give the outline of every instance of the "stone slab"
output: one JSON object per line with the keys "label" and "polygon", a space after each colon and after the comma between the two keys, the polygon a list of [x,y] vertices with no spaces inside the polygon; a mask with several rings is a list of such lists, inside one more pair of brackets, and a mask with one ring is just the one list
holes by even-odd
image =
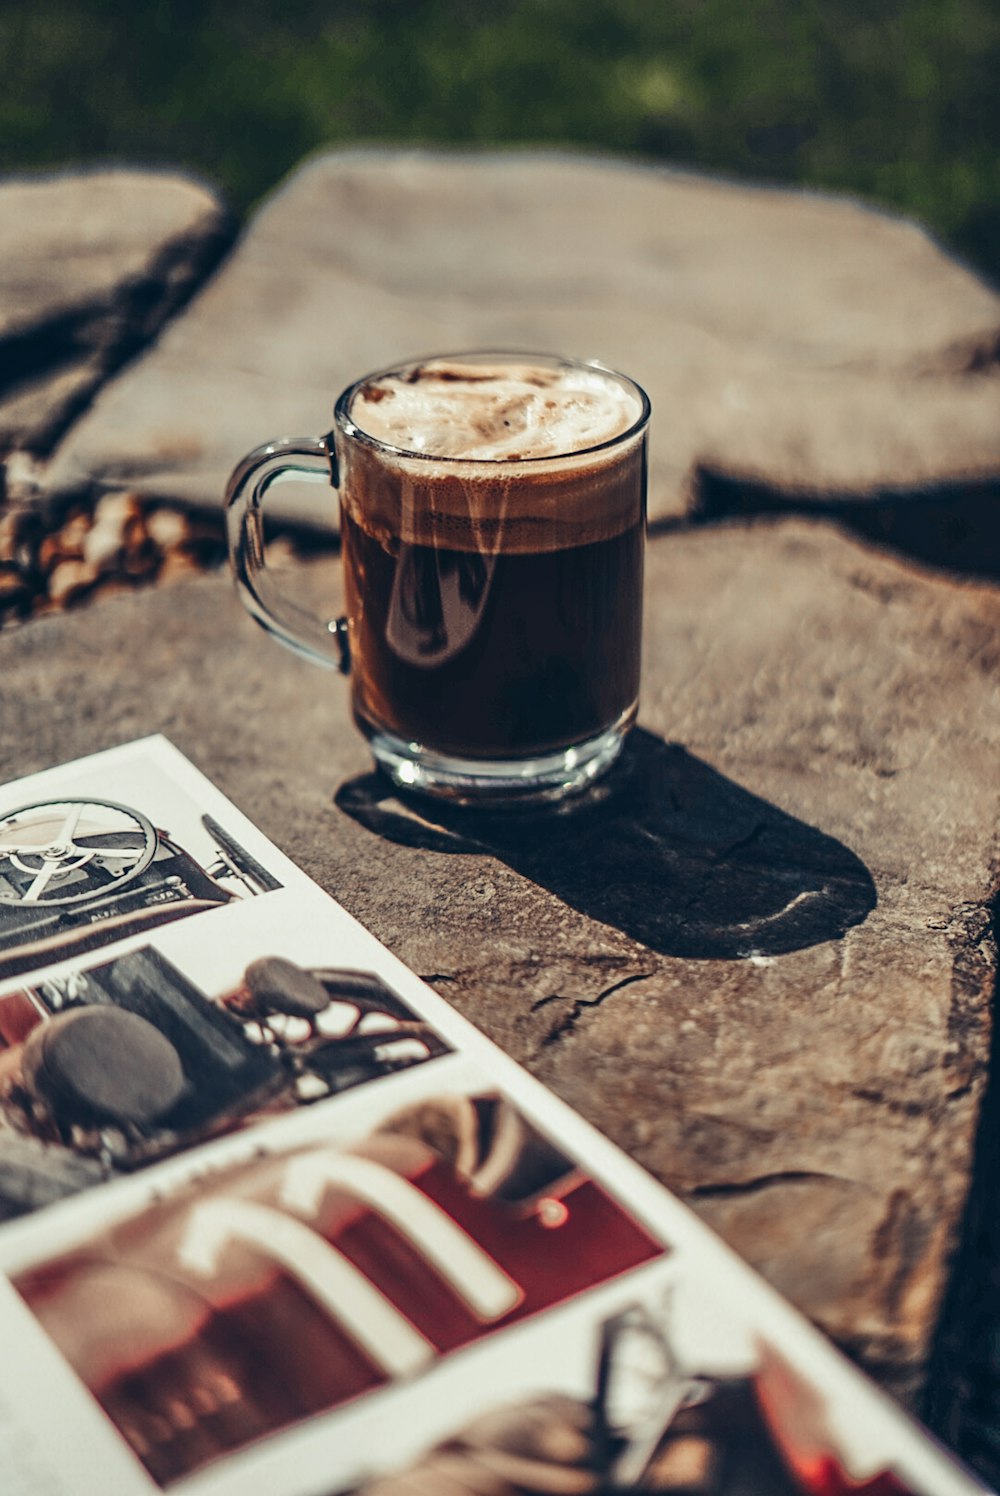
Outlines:
{"label": "stone slab", "polygon": [[[0,774],[6,778],[157,729],[165,732],[312,875],[473,1020],[688,1201],[722,1235],[896,1393],[912,1401],[921,1383],[966,1192],[987,1059],[995,956],[988,929],[1000,848],[1000,593],[930,575],[870,552],[824,525],[788,520],[658,537],[650,545],[643,721],[621,770],[573,813],[537,821],[460,819],[399,802],[371,772],[365,748],[347,721],[345,683],[282,653],[243,616],[223,576],[122,597],[0,634]],[[333,559],[305,575],[336,610],[340,583]]]}
{"label": "stone slab", "polygon": [[119,169],[0,180],[0,447],[44,452],[120,360],[149,340],[218,256],[231,234],[229,218],[215,193],[185,178],[160,172]]}
{"label": "stone slab", "polygon": [[[354,377],[402,357],[478,346],[550,349],[604,360],[633,374],[649,389],[655,408],[650,513],[661,518],[682,512],[702,469],[737,473],[803,496],[1000,475],[1000,298],[913,225],[842,199],[737,185],[651,167],[534,153],[487,155],[353,150],[328,154],[305,164],[266,201],[226,266],[144,359],[107,388],[57,452],[46,481],[54,492],[96,482],[204,504],[219,504],[227,475],[244,452],[273,436],[326,432],[334,398]],[[298,513],[318,521],[331,513],[304,488]]]}

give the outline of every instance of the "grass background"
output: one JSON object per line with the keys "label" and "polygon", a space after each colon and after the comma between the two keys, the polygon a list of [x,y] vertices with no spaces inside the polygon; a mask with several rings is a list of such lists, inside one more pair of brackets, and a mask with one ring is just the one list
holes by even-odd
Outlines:
{"label": "grass background", "polygon": [[169,0],[4,0],[0,12],[0,170],[5,172],[113,160],[187,167],[221,188],[243,213],[306,153],[330,144],[365,141],[499,146],[541,144],[617,152],[747,178],[842,190],[920,218],[973,264],[1000,284],[1000,2],[993,0],[542,0]]}

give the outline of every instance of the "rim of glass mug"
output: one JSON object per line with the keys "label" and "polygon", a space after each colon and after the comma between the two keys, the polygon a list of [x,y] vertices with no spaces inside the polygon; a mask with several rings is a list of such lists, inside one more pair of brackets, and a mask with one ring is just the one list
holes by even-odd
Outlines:
{"label": "rim of glass mug", "polygon": [[[641,434],[650,421],[651,403],[646,391],[634,379],[596,359],[582,359],[518,349],[488,349],[430,354],[395,362],[361,377],[341,393],[334,405],[334,423],[344,435],[364,445],[397,458],[455,466],[489,467],[574,461],[617,446]],[[520,362],[549,368],[592,371],[612,379],[638,399],[639,413],[631,425],[600,443],[532,457],[472,457],[439,455],[431,451],[399,447],[369,433],[353,421],[350,413],[353,400],[364,387],[384,378],[438,363],[476,364],[490,361]]]}

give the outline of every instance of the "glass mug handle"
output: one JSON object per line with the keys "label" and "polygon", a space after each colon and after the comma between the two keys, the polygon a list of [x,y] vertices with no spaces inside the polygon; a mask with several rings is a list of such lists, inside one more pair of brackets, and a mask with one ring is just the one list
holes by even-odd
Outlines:
{"label": "glass mug handle", "polygon": [[238,594],[245,608],[258,623],[293,651],[318,664],[348,672],[350,664],[346,618],[325,621],[289,599],[277,587],[266,566],[263,521],[264,500],[271,486],[288,478],[337,488],[339,476],[332,432],[324,437],[278,438],[253,450],[236,467],[227,486],[225,501],[229,552]]}

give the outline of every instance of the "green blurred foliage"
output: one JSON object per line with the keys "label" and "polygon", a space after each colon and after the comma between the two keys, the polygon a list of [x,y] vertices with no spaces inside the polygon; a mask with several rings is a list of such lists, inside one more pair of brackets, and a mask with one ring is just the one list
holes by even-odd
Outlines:
{"label": "green blurred foliage", "polygon": [[993,0],[559,0],[244,0],[5,0],[0,11],[0,169],[10,171],[111,159],[186,166],[221,186],[243,211],[308,152],[330,144],[365,140],[480,145],[545,144],[625,153],[745,177],[847,191],[917,216],[1000,280],[1000,4]]}

